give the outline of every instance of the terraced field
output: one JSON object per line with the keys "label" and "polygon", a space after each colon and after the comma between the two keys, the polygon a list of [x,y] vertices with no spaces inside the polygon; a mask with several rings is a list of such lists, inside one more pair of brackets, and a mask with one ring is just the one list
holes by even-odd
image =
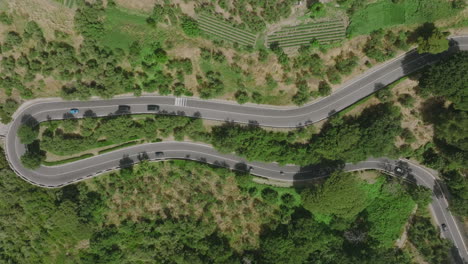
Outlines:
{"label": "terraced field", "polygon": [[345,33],[346,29],[342,20],[332,20],[328,21],[306,24],[295,26],[284,27],[280,30],[275,32],[267,37],[267,45],[269,46],[273,43],[278,42],[280,47],[289,47],[298,46],[306,44],[309,44],[311,40],[316,39],[321,43],[329,43],[341,40],[345,37]]}
{"label": "terraced field", "polygon": [[257,36],[250,32],[234,27],[226,22],[212,16],[205,14],[198,14],[198,20],[200,28],[206,33],[215,37],[247,46],[249,45],[254,46],[256,41]]}

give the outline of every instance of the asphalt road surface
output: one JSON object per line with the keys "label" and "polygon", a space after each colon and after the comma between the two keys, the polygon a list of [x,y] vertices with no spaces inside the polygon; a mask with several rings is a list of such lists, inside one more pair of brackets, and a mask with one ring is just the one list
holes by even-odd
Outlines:
{"label": "asphalt road surface", "polygon": [[[11,167],[24,180],[42,187],[58,187],[73,183],[118,168],[125,167],[144,159],[154,160],[163,159],[182,159],[195,160],[233,169],[248,171],[252,174],[273,180],[293,182],[305,181],[329,175],[333,168],[313,167],[283,166],[273,163],[250,162],[234,155],[219,153],[208,145],[186,142],[163,142],[138,145],[66,164],[52,167],[42,166],[34,171],[23,167],[19,158],[25,151],[25,146],[20,143],[15,133],[22,123],[31,122],[40,122],[53,119],[78,118],[85,116],[105,116],[118,114],[155,113],[147,109],[148,104],[155,104],[160,106],[158,113],[191,116],[206,119],[257,124],[262,126],[279,127],[299,127],[323,120],[404,76],[438,60],[442,57],[459,50],[468,50],[468,36],[466,37],[452,37],[452,48],[448,52],[438,55],[420,55],[412,51],[373,69],[350,82],[328,97],[310,103],[302,107],[276,107],[250,104],[240,105],[231,102],[218,100],[204,100],[193,98],[181,98],[162,96],[122,97],[109,100],[66,101],[56,98],[36,100],[21,106],[15,114],[6,136],[6,155]],[[448,231],[443,231],[442,235],[453,241],[461,259],[468,263],[468,252],[463,235],[456,221],[448,210],[445,187],[436,180],[435,172],[402,160],[397,161],[381,158],[364,161],[356,164],[346,164],[344,170],[348,171],[368,169],[376,169],[394,175],[396,166],[403,169],[399,176],[430,188],[434,191],[432,209],[439,224],[445,223],[448,227]],[[130,105],[130,112],[125,113],[118,112],[118,105]],[[72,108],[77,108],[81,111],[73,117],[67,112]]]}

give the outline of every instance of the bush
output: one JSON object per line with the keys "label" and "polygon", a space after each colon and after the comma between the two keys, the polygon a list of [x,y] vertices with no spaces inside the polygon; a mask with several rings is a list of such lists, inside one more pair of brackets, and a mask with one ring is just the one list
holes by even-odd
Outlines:
{"label": "bush", "polygon": [[14,100],[9,98],[9,99],[6,100],[4,104],[0,105],[0,118],[2,123],[6,124],[10,122],[11,121],[11,117],[18,107],[18,103]]}
{"label": "bush", "polygon": [[413,97],[409,94],[402,94],[398,99],[398,100],[402,105],[403,106],[407,108],[413,107],[415,101],[414,97]]}
{"label": "bush", "polygon": [[247,92],[245,91],[237,91],[235,95],[236,100],[239,104],[243,104],[249,101],[249,96]]}
{"label": "bush", "polygon": [[20,126],[17,133],[21,143],[27,145],[32,143],[38,138],[38,134],[39,132],[36,126],[35,128],[34,128],[28,125],[24,125],[24,124]]}
{"label": "bush", "polygon": [[329,81],[333,84],[337,84],[341,83],[341,76],[338,70],[334,67],[330,67],[327,72],[327,76]]}
{"label": "bush", "polygon": [[11,16],[10,16],[5,12],[1,12],[0,15],[0,23],[2,23],[6,25],[11,25],[13,22],[13,20]]}
{"label": "bush", "polygon": [[332,90],[330,85],[325,81],[321,81],[319,84],[318,88],[318,92],[320,96],[326,96],[330,95]]}
{"label": "bush", "polygon": [[261,195],[264,200],[271,204],[275,204],[278,200],[278,192],[272,188],[266,187],[261,191]]}
{"label": "bush", "polygon": [[182,23],[181,25],[184,32],[187,36],[191,37],[195,37],[199,36],[201,31],[198,25],[198,22],[191,18],[186,16],[182,19]]}
{"label": "bush", "polygon": [[37,153],[29,151],[25,151],[27,152],[25,154],[21,156],[21,162],[23,166],[30,169],[34,169],[38,168],[41,164],[43,160],[43,157]]}

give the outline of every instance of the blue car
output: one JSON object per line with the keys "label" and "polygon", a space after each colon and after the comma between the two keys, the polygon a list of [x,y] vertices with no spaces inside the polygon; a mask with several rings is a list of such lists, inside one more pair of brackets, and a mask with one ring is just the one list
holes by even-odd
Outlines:
{"label": "blue car", "polygon": [[74,115],[79,113],[79,110],[75,108],[72,109],[71,110],[70,108],[69,113]]}

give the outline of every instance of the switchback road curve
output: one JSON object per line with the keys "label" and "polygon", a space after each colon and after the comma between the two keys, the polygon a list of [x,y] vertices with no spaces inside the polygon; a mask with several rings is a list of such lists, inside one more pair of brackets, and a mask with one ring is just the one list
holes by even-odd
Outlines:
{"label": "switchback road curve", "polygon": [[[183,159],[196,160],[234,169],[245,169],[256,175],[274,180],[294,182],[309,180],[316,177],[323,177],[329,174],[326,168],[303,168],[295,166],[280,166],[274,163],[249,162],[234,155],[219,153],[207,145],[187,142],[166,142],[145,144],[123,149],[67,164],[52,167],[42,166],[34,171],[23,167],[19,158],[25,151],[25,146],[20,143],[16,135],[17,130],[22,123],[34,120],[38,122],[54,119],[63,119],[69,117],[67,113],[71,108],[78,108],[81,112],[75,117],[92,116],[105,116],[119,114],[118,105],[130,105],[130,113],[149,113],[147,106],[152,103],[160,106],[160,113],[190,116],[214,120],[253,123],[263,126],[278,127],[299,127],[322,120],[408,74],[438,60],[442,57],[459,50],[468,50],[468,36],[451,38],[452,46],[448,52],[437,55],[419,54],[413,51],[407,53],[367,72],[350,82],[328,97],[315,101],[302,107],[278,107],[248,104],[242,106],[231,102],[216,100],[204,100],[193,98],[180,98],[161,96],[121,97],[109,100],[65,101],[56,98],[37,100],[24,105],[15,114],[6,136],[6,155],[12,169],[21,177],[31,183],[44,187],[58,187],[98,175],[107,171],[131,164],[141,159]],[[452,240],[457,248],[461,257],[468,261],[468,253],[463,236],[455,220],[448,210],[448,206],[443,190],[431,171],[407,162],[405,173],[412,176],[416,182],[434,190],[433,211],[439,223],[446,223],[449,228],[443,235]],[[366,169],[377,169],[393,174],[397,161],[382,159],[369,160],[355,164],[346,164],[344,169],[348,171]],[[163,156],[156,157],[156,152],[163,152]]]}

